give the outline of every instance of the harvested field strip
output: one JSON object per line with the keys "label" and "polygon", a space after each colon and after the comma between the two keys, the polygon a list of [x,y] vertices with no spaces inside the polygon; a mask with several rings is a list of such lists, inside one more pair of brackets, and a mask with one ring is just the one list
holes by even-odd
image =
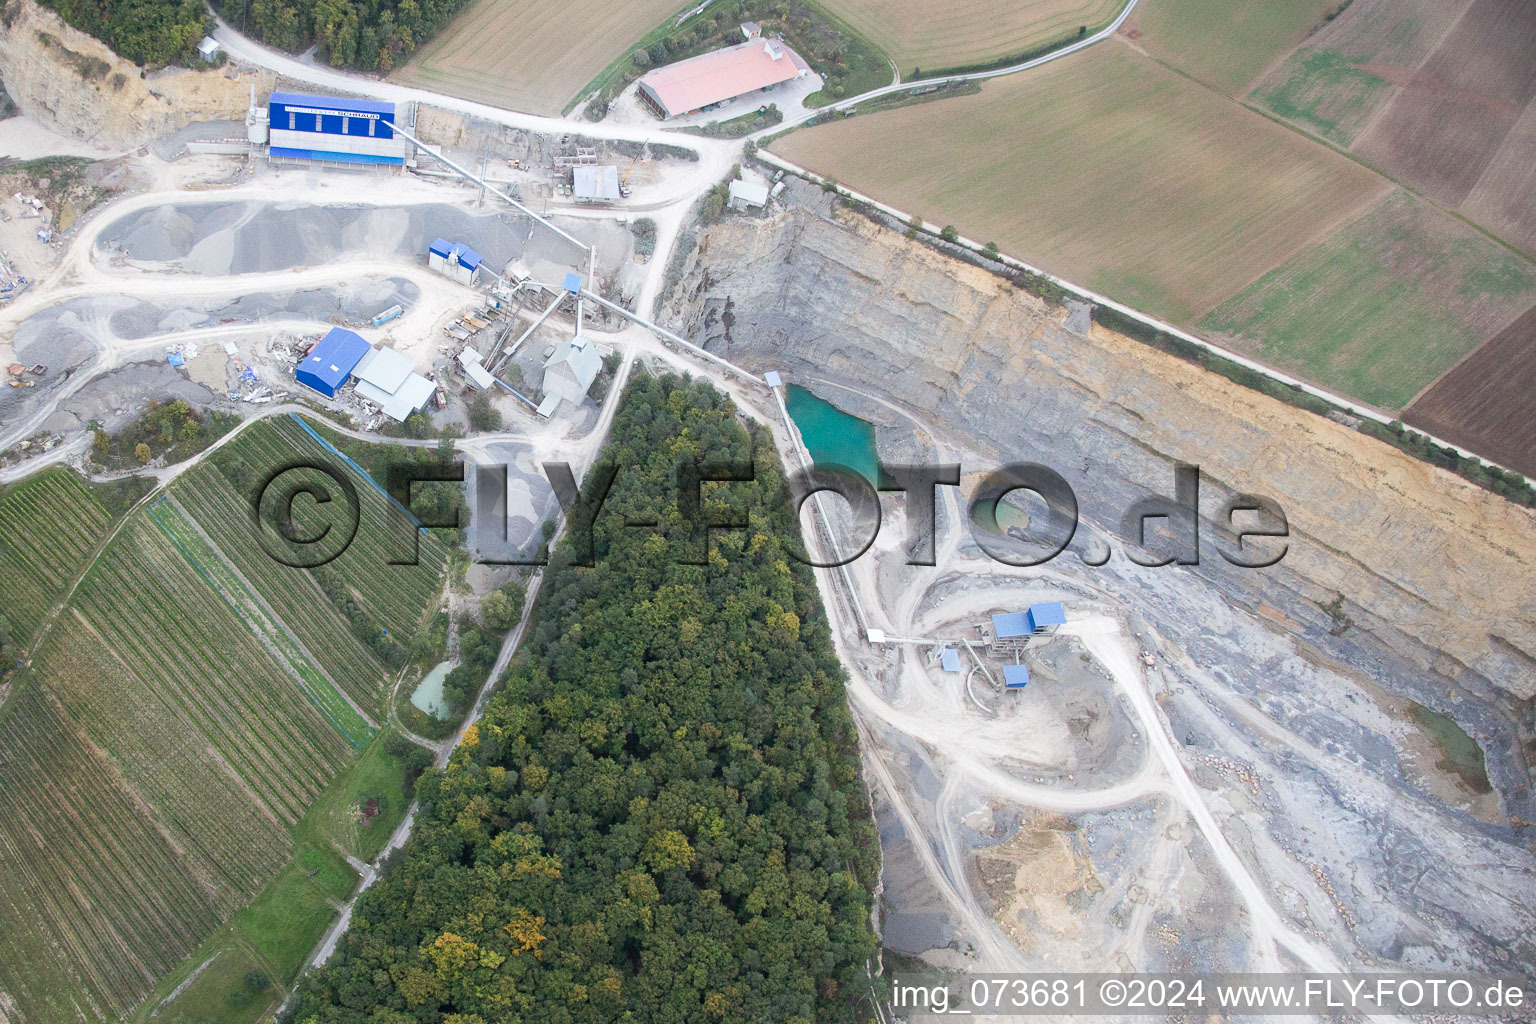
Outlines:
{"label": "harvested field strip", "polygon": [[1461,208],[1462,212],[1526,254],[1536,258],[1536,102],[1531,102],[1509,133]]}
{"label": "harvested field strip", "polygon": [[1455,207],[1465,199],[1536,92],[1536,5],[1526,0],[1475,0],[1456,25],[1354,148],[1391,174],[1432,197]]}
{"label": "harvested field strip", "polygon": [[352,633],[349,625],[314,582],[308,570],[286,566],[271,558],[255,540],[247,505],[240,500],[223,476],[213,466],[203,465],[183,475],[175,489],[177,499],[271,607],[354,702],[376,716],[380,711],[388,674],[385,668]]}
{"label": "harvested field strip", "polygon": [[771,146],[776,153],[937,223],[952,223],[971,238],[997,241],[1002,250],[1174,322],[1191,322],[1331,228],[1357,214],[1389,188],[1377,174],[1188,80],[1117,42],[1108,42],[1037,69],[989,82],[981,94],[916,105],[795,131]]}
{"label": "harvested field strip", "polygon": [[1536,480],[1536,415],[1532,415],[1536,397],[1536,305],[1460,363],[1413,402],[1402,417],[1407,423],[1493,459]]}
{"label": "harvested field strip", "polygon": [[1301,0],[1279,3],[1268,0],[1157,0],[1140,5],[1132,15],[1130,33],[1149,53],[1226,94],[1237,95],[1280,56],[1292,49],[1339,7],[1339,0]]}
{"label": "harvested field strip", "polygon": [[1226,336],[1232,345],[1283,369],[1385,409],[1399,410],[1441,373],[1536,302],[1536,268],[1463,223],[1404,191],[1398,191],[1363,217],[1337,231],[1254,283],[1203,320],[1203,328]]}
{"label": "harvested field strip", "polygon": [[10,621],[16,642],[25,643],[69,583],[111,519],[76,475],[65,469],[55,467],[30,478],[9,492],[0,503],[0,593],[5,594],[4,615]]}
{"label": "harvested field strip", "polygon": [[319,671],[284,625],[250,589],[219,552],[214,549],[172,502],[163,497],[146,511],[150,519],[155,522],[208,585],[214,589],[245,624],[274,651],[293,676],[306,696],[347,741],[359,750],[376,732],[327,678]]}
{"label": "harvested field strip", "polygon": [[688,5],[680,0],[638,0],[618,5],[604,0],[572,0],[558,5],[536,0],[480,0],[455,17],[449,26],[392,76],[394,80],[419,85],[488,104],[545,115],[555,115],[610,63],[624,54],[642,37]]}
{"label": "harvested field strip", "polygon": [[65,719],[36,687],[25,684],[13,699],[17,706],[0,729],[0,919],[6,939],[6,956],[0,958],[0,984],[29,1020],[60,1019],[76,1006],[92,1017],[123,1014],[139,1000],[159,973],[170,968],[195,945],[195,938],[232,910],[232,901],[202,887],[179,865],[161,835],[114,782],[115,775],[92,755]]}
{"label": "harvested field strip", "polygon": [[1471,0],[1353,0],[1343,13],[1310,38],[1252,90],[1250,98],[1273,113],[1338,144],[1348,146],[1428,56],[1469,4]]}
{"label": "harvested field strip", "polygon": [[1080,27],[1093,31],[1110,23],[1125,5],[1125,0],[967,0],[944,4],[912,2],[908,0],[829,0],[823,5],[891,57],[908,78],[916,68],[932,70],[993,60],[1077,36]]}

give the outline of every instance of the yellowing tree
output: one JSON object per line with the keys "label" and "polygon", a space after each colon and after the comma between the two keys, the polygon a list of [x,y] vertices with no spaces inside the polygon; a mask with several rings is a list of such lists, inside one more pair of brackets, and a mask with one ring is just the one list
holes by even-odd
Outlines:
{"label": "yellowing tree", "polygon": [[467,971],[479,965],[482,958],[480,949],[477,944],[450,932],[443,932],[432,944],[426,952],[434,964],[438,977],[447,982],[455,981]]}
{"label": "yellowing tree", "polygon": [[653,871],[660,872],[674,867],[687,868],[692,864],[695,854],[686,837],[682,833],[675,830],[662,830],[652,837],[646,848],[645,859]]}
{"label": "yellowing tree", "polygon": [[504,928],[515,945],[513,953],[532,952],[536,958],[541,958],[539,947],[546,938],[540,930],[545,923],[545,917],[533,915],[524,908],[518,908]]}

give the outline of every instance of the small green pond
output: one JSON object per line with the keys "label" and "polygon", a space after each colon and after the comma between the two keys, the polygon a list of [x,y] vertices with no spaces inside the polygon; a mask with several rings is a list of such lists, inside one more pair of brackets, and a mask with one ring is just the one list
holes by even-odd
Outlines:
{"label": "small green pond", "polygon": [[411,703],[421,711],[439,719],[446,718],[449,710],[443,696],[443,683],[453,664],[445,661],[435,666],[421,681],[412,694]]}
{"label": "small green pond", "polygon": [[1442,755],[1438,768],[1455,772],[1474,791],[1485,794],[1492,791],[1486,771],[1485,755],[1475,740],[1471,737],[1452,719],[1415,702],[1409,701],[1411,718],[1419,728],[1433,738]]}

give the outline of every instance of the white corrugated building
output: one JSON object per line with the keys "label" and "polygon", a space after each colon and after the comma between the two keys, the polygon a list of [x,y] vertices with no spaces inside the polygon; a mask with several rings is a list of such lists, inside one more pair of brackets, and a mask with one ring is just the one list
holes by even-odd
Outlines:
{"label": "white corrugated building", "polygon": [[357,382],[355,388],[356,394],[380,406],[384,414],[397,421],[402,421],[425,406],[432,397],[436,387],[431,380],[414,372],[414,364],[409,358],[391,348],[382,347],[371,350],[351,372]]}
{"label": "white corrugated building", "polygon": [[589,165],[572,168],[572,187],[573,197],[577,202],[592,203],[606,203],[619,201],[621,195],[617,167],[610,165]]}

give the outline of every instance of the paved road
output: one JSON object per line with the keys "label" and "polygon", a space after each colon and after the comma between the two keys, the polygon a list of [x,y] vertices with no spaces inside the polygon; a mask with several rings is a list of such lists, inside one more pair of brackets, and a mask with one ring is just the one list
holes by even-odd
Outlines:
{"label": "paved road", "polygon": [[772,135],[809,122],[829,111],[845,110],[867,101],[902,92],[925,87],[984,80],[1022,72],[1068,56],[1113,36],[1132,12],[1139,0],[1128,0],[1127,4],[1114,21],[1101,30],[1058,50],[1016,64],[984,71],[902,82],[898,79],[895,83],[854,96],[812,111],[755,134],[754,138],[766,135]]}

